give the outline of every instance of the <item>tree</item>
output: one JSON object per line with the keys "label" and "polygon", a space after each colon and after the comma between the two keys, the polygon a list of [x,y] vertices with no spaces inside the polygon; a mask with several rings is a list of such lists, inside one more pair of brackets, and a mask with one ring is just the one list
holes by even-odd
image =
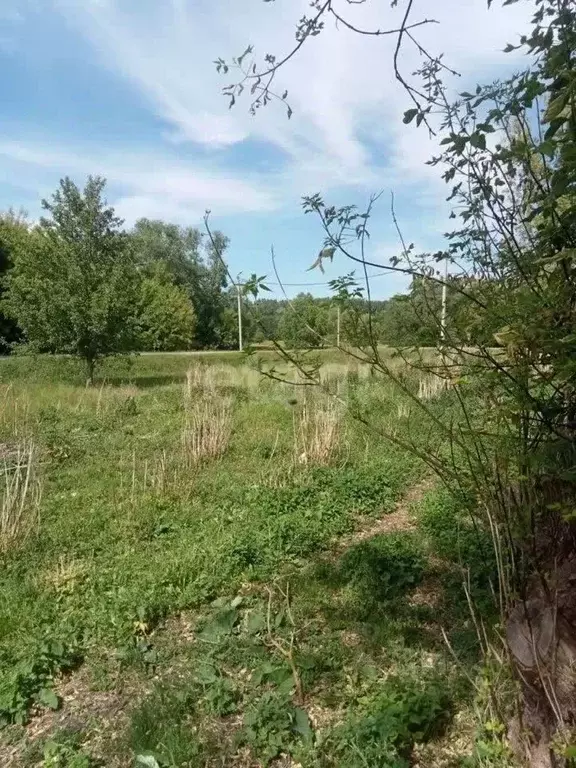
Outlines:
{"label": "tree", "polygon": [[50,201],[44,200],[41,204],[48,215],[14,253],[14,266],[8,276],[6,306],[23,330],[28,342],[39,350],[77,355],[85,362],[89,382],[93,382],[95,366],[103,357],[133,350],[137,343],[134,313],[137,291],[137,276],[127,238],[121,229],[122,222],[103,198],[105,179],[90,176],[82,192],[69,178],[63,179]]}
{"label": "tree", "polygon": [[194,340],[196,316],[188,295],[184,289],[174,283],[165,266],[160,262],[153,273],[143,277],[139,286],[140,291],[136,313],[136,317],[140,348],[144,350],[161,351],[173,351],[190,349]]}
{"label": "tree", "polygon": [[[0,302],[5,292],[5,286],[8,274],[14,263],[14,253],[22,249],[30,234],[28,225],[24,214],[15,214],[12,210],[0,215]],[[9,354],[13,345],[20,341],[22,333],[14,319],[0,310],[0,353]]]}
{"label": "tree", "polygon": [[301,293],[293,300],[287,303],[280,318],[278,333],[282,341],[291,348],[317,347],[326,345],[326,337],[329,331],[328,318],[328,311],[326,303],[315,299],[311,294]]}
{"label": "tree", "polygon": [[222,259],[228,244],[227,238],[219,232],[213,233],[221,255],[215,258],[214,249],[211,243],[205,245],[202,235],[196,228],[184,227],[158,220],[140,219],[136,224],[131,236],[137,261],[144,271],[154,267],[159,261],[165,264],[175,283],[186,291],[196,313],[195,344],[201,347],[218,346],[221,342],[219,329],[222,313],[227,303],[223,294],[226,285],[226,269]]}

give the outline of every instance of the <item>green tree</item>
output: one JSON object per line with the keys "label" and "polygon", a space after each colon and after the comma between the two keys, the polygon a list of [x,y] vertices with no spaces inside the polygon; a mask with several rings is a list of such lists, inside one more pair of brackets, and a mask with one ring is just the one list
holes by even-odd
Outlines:
{"label": "green tree", "polygon": [[190,349],[194,340],[196,316],[186,290],[175,284],[165,266],[161,262],[151,274],[143,277],[139,286],[140,293],[136,313],[140,349],[156,351],[173,351]]}
{"label": "green tree", "polygon": [[[14,260],[14,253],[23,248],[30,235],[30,230],[24,214],[15,214],[12,210],[4,214],[0,214],[0,300],[4,295],[8,272],[12,268]],[[11,351],[13,345],[21,339],[22,332],[13,318],[0,309],[0,353],[7,354]]]}
{"label": "green tree", "polygon": [[85,361],[88,380],[93,383],[95,366],[102,357],[132,350],[136,347],[135,316],[138,276],[135,270],[127,238],[121,228],[122,222],[103,198],[105,179],[90,176],[82,192],[69,178],[63,179],[51,199],[41,203],[48,216],[42,218],[40,224],[13,254],[14,265],[8,276],[6,306],[23,330],[28,343],[41,350],[76,355]]}
{"label": "green tree", "polygon": [[330,329],[328,320],[329,314],[327,302],[321,302],[308,293],[300,293],[291,301],[287,302],[281,315],[278,327],[279,336],[286,346],[293,348],[316,347],[326,346]]}
{"label": "green tree", "polygon": [[214,239],[219,251],[216,255],[212,243],[205,243],[202,235],[199,230],[191,227],[183,227],[158,220],[144,219],[137,221],[131,236],[134,250],[139,265],[146,271],[159,262],[165,263],[175,283],[187,292],[196,314],[195,342],[197,346],[204,347],[219,346],[222,342],[220,336],[221,315],[227,303],[224,291],[226,284],[226,269],[221,257],[225,252],[228,245],[228,239],[220,232],[214,232]]}

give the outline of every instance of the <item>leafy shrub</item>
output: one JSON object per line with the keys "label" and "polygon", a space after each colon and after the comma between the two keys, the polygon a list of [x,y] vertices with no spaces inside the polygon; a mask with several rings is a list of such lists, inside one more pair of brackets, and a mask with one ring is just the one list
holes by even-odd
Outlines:
{"label": "leafy shrub", "polygon": [[345,765],[349,768],[408,768],[410,751],[415,743],[424,742],[438,734],[446,724],[450,715],[451,706],[443,681],[434,679],[423,681],[389,678],[377,693],[363,701],[360,707],[328,735],[323,751],[331,753],[337,761],[333,765]]}
{"label": "leafy shrub", "polygon": [[165,684],[156,688],[140,705],[132,715],[130,730],[130,744],[136,755],[146,755],[153,756],[159,765],[168,767],[184,765],[199,758],[203,751],[202,745],[195,735],[190,725],[190,720],[195,711],[196,697],[192,688],[182,689]]}
{"label": "leafy shrub", "polygon": [[267,764],[282,752],[290,753],[296,741],[303,738],[310,739],[312,734],[307,715],[305,711],[292,705],[289,696],[278,691],[266,691],[260,698],[248,706],[245,714],[243,727],[237,738],[237,744],[249,746],[255,755]]}
{"label": "leafy shrub", "polygon": [[364,592],[380,600],[394,599],[419,583],[424,573],[425,560],[418,541],[412,534],[398,532],[376,536],[349,549],[341,558],[338,570],[338,577],[341,583],[354,585]]}
{"label": "leafy shrub", "polygon": [[52,687],[53,678],[58,672],[72,669],[80,660],[78,653],[57,642],[48,642],[39,649],[33,660],[20,662],[0,678],[0,726],[12,723],[22,724],[26,722],[30,708],[35,704],[52,709],[58,709],[60,702]]}

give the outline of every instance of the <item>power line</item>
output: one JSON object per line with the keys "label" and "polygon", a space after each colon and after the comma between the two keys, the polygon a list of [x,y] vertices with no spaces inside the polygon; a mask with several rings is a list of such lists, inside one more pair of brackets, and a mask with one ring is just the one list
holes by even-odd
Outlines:
{"label": "power line", "polygon": [[[266,285],[275,285],[287,287],[296,287],[319,286],[330,285],[331,281],[320,282],[306,283],[290,283],[271,281],[266,281]],[[369,280],[375,278],[390,274],[387,271],[367,276]]]}

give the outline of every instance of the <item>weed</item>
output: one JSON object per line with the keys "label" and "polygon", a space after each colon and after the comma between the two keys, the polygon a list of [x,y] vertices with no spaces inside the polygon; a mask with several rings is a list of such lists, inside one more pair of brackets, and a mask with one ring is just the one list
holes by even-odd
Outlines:
{"label": "weed", "polygon": [[376,692],[365,698],[343,723],[332,730],[323,743],[322,751],[331,755],[328,759],[320,758],[320,765],[345,765],[351,768],[408,768],[410,751],[415,742],[424,742],[441,732],[450,717],[451,705],[444,680],[432,679],[421,681],[389,677]]}
{"label": "weed", "polygon": [[201,754],[201,745],[194,737],[190,724],[195,711],[196,697],[193,691],[174,686],[164,685],[155,688],[152,694],[146,698],[132,714],[129,738],[130,746],[136,755],[152,755],[161,766],[179,766],[195,759]]}
{"label": "weed", "polygon": [[354,586],[364,595],[380,600],[390,600],[400,596],[420,582],[424,572],[425,562],[420,545],[415,536],[405,533],[392,533],[377,536],[352,547],[342,557],[338,565],[337,578],[340,583]]}
{"label": "weed", "polygon": [[81,743],[80,734],[72,732],[63,731],[56,734],[45,743],[43,750],[43,757],[42,768],[95,768],[102,763],[92,758],[82,747]]}
{"label": "weed", "polygon": [[53,678],[57,672],[71,670],[81,659],[75,650],[68,649],[58,642],[49,642],[42,646],[32,662],[22,662],[5,674],[0,683],[0,726],[12,723],[22,724],[26,722],[30,708],[33,704],[50,709],[58,709],[61,701],[53,689]]}
{"label": "weed", "polygon": [[311,740],[312,732],[307,714],[303,709],[293,706],[289,696],[278,691],[265,691],[260,698],[248,706],[244,716],[243,726],[237,737],[237,744],[249,746],[254,755],[267,765],[272,760],[282,753],[290,754],[298,740],[303,739]]}

